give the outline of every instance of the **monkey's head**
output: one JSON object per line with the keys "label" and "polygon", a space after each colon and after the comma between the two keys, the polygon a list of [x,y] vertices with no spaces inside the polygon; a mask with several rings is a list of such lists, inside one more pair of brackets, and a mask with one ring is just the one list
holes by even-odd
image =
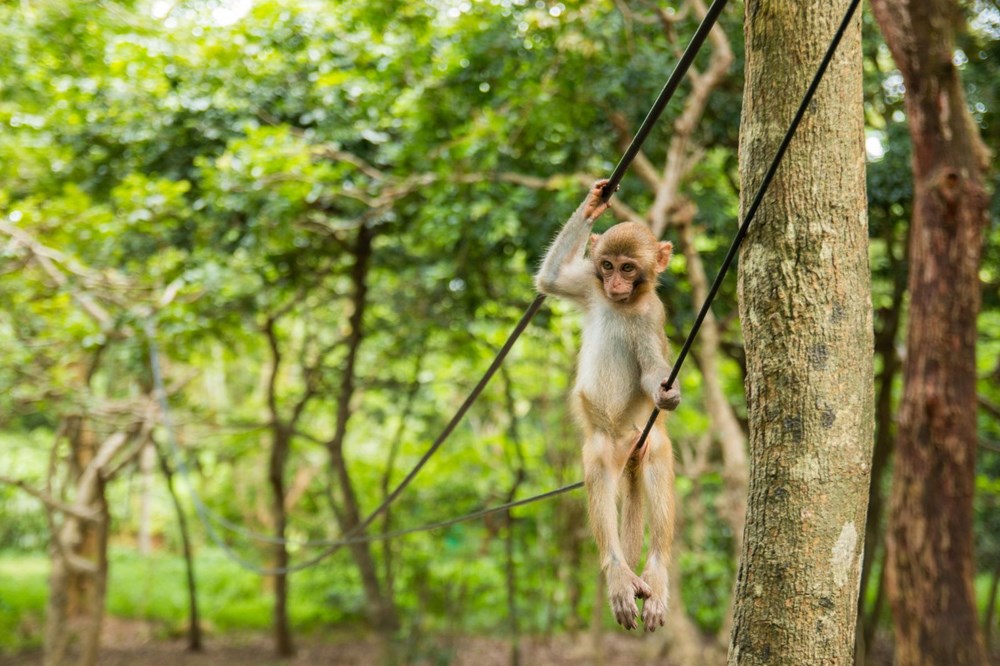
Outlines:
{"label": "monkey's head", "polygon": [[643,294],[652,290],[656,283],[656,278],[668,265],[672,252],[672,244],[667,241],[659,242],[647,226],[637,222],[625,222],[613,226],[604,233],[592,235],[590,241],[590,256],[593,262],[597,279],[602,283],[605,296],[612,302],[622,304],[632,304]]}

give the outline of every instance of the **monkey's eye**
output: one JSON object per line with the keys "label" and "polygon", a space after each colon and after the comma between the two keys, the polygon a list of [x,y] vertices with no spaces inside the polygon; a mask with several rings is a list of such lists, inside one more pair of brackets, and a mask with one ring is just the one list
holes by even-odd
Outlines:
{"label": "monkey's eye", "polygon": [[621,270],[624,272],[629,273],[634,271],[636,267],[632,264],[630,263],[626,263],[622,265]]}
{"label": "monkey's eye", "polygon": [[613,269],[613,265],[610,261],[604,260],[601,265],[604,270],[609,270],[609,271]]}

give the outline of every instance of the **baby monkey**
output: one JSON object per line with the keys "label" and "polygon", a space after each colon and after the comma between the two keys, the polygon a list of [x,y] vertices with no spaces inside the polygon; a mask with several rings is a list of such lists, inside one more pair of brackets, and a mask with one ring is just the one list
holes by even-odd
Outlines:
{"label": "baby monkey", "polygon": [[[637,628],[637,598],[643,599],[642,622],[648,632],[665,623],[668,598],[668,564],[673,536],[673,455],[662,417],[658,419],[641,451],[636,449],[638,438],[655,404],[660,410],[674,410],[681,400],[678,388],[664,386],[669,373],[664,307],[654,292],[659,274],[665,270],[672,254],[672,243],[659,242],[647,226],[634,222],[619,223],[600,235],[590,233],[593,222],[610,206],[601,199],[606,180],[597,181],[587,198],[567,221],[546,255],[536,278],[537,289],[546,294],[566,298],[580,306],[584,313],[582,340],[572,398],[574,412],[584,431],[583,460],[591,526],[596,539],[611,606],[617,622],[627,629]],[[634,572],[642,552],[644,504],[650,527],[651,539],[643,573],[638,577]],[[622,499],[620,532],[617,501]],[[584,253],[589,239],[589,257]]]}

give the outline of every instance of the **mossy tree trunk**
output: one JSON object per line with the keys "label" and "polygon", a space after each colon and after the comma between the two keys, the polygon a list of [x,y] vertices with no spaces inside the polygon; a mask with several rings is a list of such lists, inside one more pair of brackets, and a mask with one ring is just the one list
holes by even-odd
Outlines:
{"label": "mossy tree trunk", "polygon": [[[750,428],[750,482],[746,525],[728,664],[852,664],[861,557],[863,549],[873,430],[873,342],[865,184],[860,19],[858,13],[847,32],[765,198],[741,251],[739,277],[740,316],[746,343],[748,412]],[[740,151],[742,208],[746,209],[849,3],[750,0],[745,5],[746,76]]]}
{"label": "mossy tree trunk", "polygon": [[986,664],[986,657],[975,609],[972,519],[976,447],[976,321],[980,300],[978,275],[988,202],[983,180],[988,156],[967,107],[959,73],[953,62],[955,26],[962,20],[959,4],[953,0],[872,0],[873,11],[906,85],[905,104],[913,147],[914,198],[909,247],[909,321],[903,395],[899,412],[893,485],[890,502],[886,571],[895,629],[896,661],[901,666],[943,664],[957,666]]}

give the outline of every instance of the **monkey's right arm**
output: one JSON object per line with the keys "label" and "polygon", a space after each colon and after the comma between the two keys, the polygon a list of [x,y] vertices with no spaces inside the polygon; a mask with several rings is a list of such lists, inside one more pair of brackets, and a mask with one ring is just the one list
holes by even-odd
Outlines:
{"label": "monkey's right arm", "polygon": [[578,301],[584,300],[591,288],[592,268],[584,257],[584,249],[593,221],[584,217],[585,202],[574,213],[565,224],[548,251],[535,278],[536,286],[541,293],[567,298]]}
{"label": "monkey's right arm", "polygon": [[568,220],[549,249],[535,278],[536,286],[541,293],[568,298],[584,304],[589,293],[593,288],[593,267],[584,257],[584,250],[594,221],[608,206],[600,200],[603,186],[607,180],[596,182],[588,196]]}

